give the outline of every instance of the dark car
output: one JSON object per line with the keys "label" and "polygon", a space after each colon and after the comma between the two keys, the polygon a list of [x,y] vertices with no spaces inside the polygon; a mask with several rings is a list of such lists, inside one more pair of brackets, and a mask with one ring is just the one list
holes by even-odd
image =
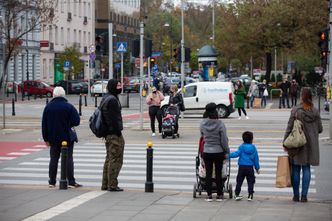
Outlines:
{"label": "dark car", "polygon": [[48,97],[52,97],[54,88],[48,84],[42,81],[38,80],[27,80],[23,82],[23,92],[26,96],[35,95],[45,95]]}
{"label": "dark car", "polygon": [[123,87],[123,91],[129,93],[134,91],[135,92],[139,92],[140,84],[140,82],[138,78],[132,78],[127,81],[129,82],[125,82]]}
{"label": "dark car", "polygon": [[74,94],[87,93],[88,89],[88,84],[86,82],[78,81],[69,81],[61,80],[54,84],[54,86],[59,86],[63,87],[67,94]]}

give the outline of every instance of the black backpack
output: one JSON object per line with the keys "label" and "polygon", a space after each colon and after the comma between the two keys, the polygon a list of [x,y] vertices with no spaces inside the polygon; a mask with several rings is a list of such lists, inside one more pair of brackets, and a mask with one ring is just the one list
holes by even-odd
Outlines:
{"label": "black backpack", "polygon": [[107,136],[108,128],[104,120],[102,113],[102,109],[103,105],[109,101],[111,96],[110,96],[106,98],[105,97],[104,103],[103,101],[97,109],[96,109],[92,115],[89,120],[89,126],[91,130],[96,137],[100,138],[105,137]]}

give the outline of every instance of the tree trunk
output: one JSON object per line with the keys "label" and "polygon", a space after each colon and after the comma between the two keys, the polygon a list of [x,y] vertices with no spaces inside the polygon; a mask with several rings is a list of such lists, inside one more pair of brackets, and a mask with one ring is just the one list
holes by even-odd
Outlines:
{"label": "tree trunk", "polygon": [[269,83],[271,74],[272,64],[272,56],[271,52],[266,52],[266,73],[265,78],[267,82],[268,83]]}

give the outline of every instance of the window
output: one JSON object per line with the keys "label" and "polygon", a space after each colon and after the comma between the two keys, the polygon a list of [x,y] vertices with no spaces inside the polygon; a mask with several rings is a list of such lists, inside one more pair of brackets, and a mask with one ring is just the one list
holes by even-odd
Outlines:
{"label": "window", "polygon": [[86,31],[84,31],[83,34],[83,46],[82,44],[83,47],[86,46]]}
{"label": "window", "polygon": [[77,33],[76,29],[74,29],[74,33],[73,40],[74,42],[78,42],[77,39]]}
{"label": "window", "polygon": [[60,7],[62,14],[64,11],[64,2],[62,0],[60,3]]}
{"label": "window", "polygon": [[61,27],[61,45],[64,45],[64,29],[65,28]]}
{"label": "window", "polygon": [[67,45],[69,45],[71,41],[71,39],[70,28],[67,28]]}
{"label": "window", "polygon": [[91,17],[91,7],[90,3],[88,3],[88,7],[87,16],[90,20]]}
{"label": "window", "polygon": [[81,17],[82,13],[82,3],[80,0],[78,4],[79,13],[79,17]]}
{"label": "window", "polygon": [[58,42],[58,28],[59,27],[55,26],[55,43],[57,46]]}
{"label": "window", "polygon": [[71,7],[70,9],[71,5],[70,0],[67,0],[67,8],[68,12],[71,12]]}
{"label": "window", "polygon": [[83,11],[83,16],[87,16],[86,7],[86,2],[84,2]]}
{"label": "window", "polygon": [[187,86],[184,94],[184,97],[195,97],[196,95],[197,90],[197,86],[188,86],[188,88]]}
{"label": "window", "polygon": [[88,44],[92,43],[91,34],[92,33],[88,32]]}
{"label": "window", "polygon": [[47,71],[46,73],[47,67],[46,60],[44,57],[43,61],[42,65],[43,63],[42,71],[43,69],[43,79],[46,79],[47,77]]}
{"label": "window", "polygon": [[[82,38],[81,34],[81,30],[79,30],[78,38],[78,42],[81,42]],[[83,46],[84,46],[84,45],[83,44]]]}
{"label": "window", "polygon": [[52,42],[53,42],[53,36],[52,25],[49,25],[49,41]]}
{"label": "window", "polygon": [[73,7],[73,13],[75,17],[77,14],[77,4],[74,0]]}
{"label": "window", "polygon": [[54,69],[53,64],[53,60],[51,59],[49,59],[49,63],[48,68],[49,77],[52,78],[53,74],[53,67]]}

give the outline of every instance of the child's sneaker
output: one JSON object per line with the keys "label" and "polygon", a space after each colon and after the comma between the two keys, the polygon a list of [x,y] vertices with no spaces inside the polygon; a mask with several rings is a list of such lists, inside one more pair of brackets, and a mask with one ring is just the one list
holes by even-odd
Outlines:
{"label": "child's sneaker", "polygon": [[253,199],[253,194],[249,194],[248,197],[248,201],[252,201]]}
{"label": "child's sneaker", "polygon": [[205,201],[210,202],[214,201],[213,200],[212,195],[211,196],[207,196],[207,199],[206,197]]}
{"label": "child's sneaker", "polygon": [[236,195],[235,198],[236,201],[242,200],[243,196],[241,195]]}
{"label": "child's sneaker", "polygon": [[216,198],[217,203],[218,202],[222,202],[224,198],[224,196],[222,195],[218,195]]}

